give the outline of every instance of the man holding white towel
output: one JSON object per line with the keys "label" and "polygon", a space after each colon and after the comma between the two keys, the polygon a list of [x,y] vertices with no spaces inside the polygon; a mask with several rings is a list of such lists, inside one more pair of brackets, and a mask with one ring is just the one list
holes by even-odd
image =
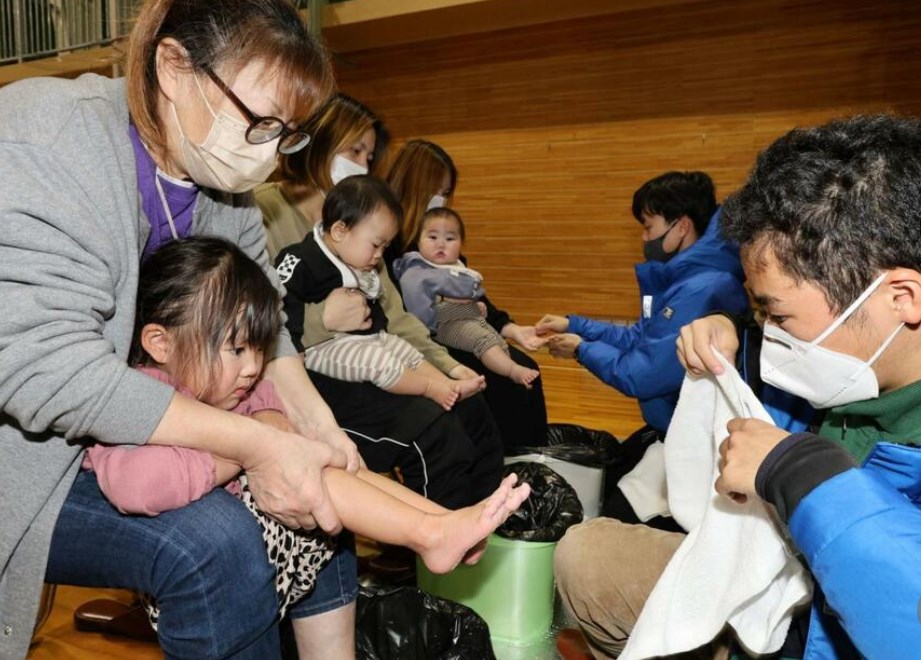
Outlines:
{"label": "man holding white towel", "polygon": [[[914,504],[921,492],[921,430],[921,210],[921,121],[884,116],[855,118],[786,134],[761,154],[747,184],[724,204],[724,232],[739,243],[751,293],[766,313],[760,372],[765,382],[802,397],[824,413],[817,433],[788,433],[758,420],[732,420],[723,446],[718,492],[738,500],[758,495],[774,506],[815,579],[816,597],[812,612],[795,627],[780,655],[790,658],[917,657],[921,649],[921,512]],[[580,622],[596,657],[617,657],[650,590],[682,537],[607,520],[573,527],[557,549],[556,570],[561,592]],[[710,346],[732,359],[739,346],[734,326],[726,317],[712,316],[685,327],[679,340],[679,356],[692,373],[720,371]]]}

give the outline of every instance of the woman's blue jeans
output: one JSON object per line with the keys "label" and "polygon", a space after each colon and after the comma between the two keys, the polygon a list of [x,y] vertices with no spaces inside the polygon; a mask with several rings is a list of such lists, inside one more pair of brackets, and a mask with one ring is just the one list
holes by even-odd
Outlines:
{"label": "woman's blue jeans", "polygon": [[[48,582],[84,586],[126,588],[154,595],[161,610],[158,626],[159,642],[167,658],[198,658],[271,659],[280,657],[274,568],[269,564],[259,525],[242,503],[221,488],[185,507],[152,517],[122,515],[113,508],[99,490],[94,473],[80,471],[59,516],[52,540],[46,576]],[[340,551],[320,574],[316,590],[292,609],[292,616],[301,617],[331,610],[353,601],[357,592],[357,574],[351,536],[340,537]]]}

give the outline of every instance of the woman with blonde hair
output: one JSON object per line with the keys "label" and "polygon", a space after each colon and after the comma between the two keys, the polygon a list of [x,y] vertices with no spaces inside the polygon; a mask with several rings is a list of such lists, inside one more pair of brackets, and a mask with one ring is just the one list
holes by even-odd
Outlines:
{"label": "woman with blonde hair", "polygon": [[267,244],[270,255],[276,255],[282,248],[301,241],[320,219],[325,193],[348,175],[373,173],[386,153],[389,142],[389,135],[382,121],[366,106],[357,100],[342,93],[337,93],[310,120],[303,129],[312,137],[308,148],[280,157],[280,181],[260,186],[256,189],[256,200],[263,212],[263,219],[267,232]]}
{"label": "woman with blonde hair", "polygon": [[[401,201],[404,212],[403,224],[397,237],[384,254],[388,269],[392,271],[392,262],[407,252],[417,250],[425,213],[430,209],[450,206],[457,183],[458,172],[453,160],[443,148],[428,140],[414,139],[407,142],[397,154],[386,178]],[[485,397],[507,448],[544,445],[547,441],[547,414],[541,379],[534,380],[530,389],[523,388],[507,378],[485,368],[473,353],[448,347],[449,354],[459,362],[486,376]],[[485,319],[502,337],[513,340],[528,350],[536,350],[546,341],[537,337],[533,326],[520,326],[513,321],[508,313],[495,307],[487,296],[481,298],[486,308]],[[510,355],[516,363],[529,369],[537,369],[537,363],[517,348],[510,346]]]}
{"label": "woman with blonde hair", "polygon": [[[280,655],[273,567],[267,562],[258,524],[238,500],[217,489],[191,505],[150,518],[122,515],[106,502],[92,472],[79,472],[85,442],[192,447],[218,455],[247,471],[258,508],[290,527],[341,529],[320,475],[325,466],[359,468],[358,454],[310,382],[287,335],[276,343],[265,373],[278,392],[297,432],[286,432],[185,397],[128,367],[141,259],[172,238],[213,234],[235,243],[277,282],[266,256],[261,216],[249,191],[269,176],[279,155],[301,151],[309,139],[301,125],[331,95],[334,83],[327,54],[288,0],[149,0],[141,8],[128,45],[126,78],[114,80],[90,74],[74,80],[39,78],[14,83],[0,90],[0,224],[0,292],[7,320],[0,324],[0,478],[6,486],[0,518],[0,619],[4,623],[0,657],[25,657],[42,582],[129,588],[155,596],[160,606],[159,642],[167,658],[276,658]],[[355,591],[353,565],[342,558],[295,616],[314,616],[316,657],[352,657],[350,618]]]}
{"label": "woman with blonde hair", "polygon": [[[450,412],[425,397],[390,393],[369,382],[348,382],[310,371],[310,378],[358,448],[369,468],[376,471],[397,470],[406,486],[450,509],[470,505],[496,488],[502,471],[502,440],[485,401],[479,393],[456,404]],[[340,93],[315,115],[305,129],[311,133],[311,144],[304,152],[282,157],[281,167],[285,180],[260,187],[255,197],[262,210],[269,242],[279,250],[308,239],[321,219],[326,193],[347,176],[365,174],[379,162],[388,136],[381,121],[368,107]],[[339,333],[359,332],[370,327],[370,308],[366,298],[343,286],[335,288],[321,303],[307,303],[296,327],[290,327],[295,346],[305,349],[327,342]],[[424,355],[425,360],[452,379],[478,378],[477,373],[453,359],[443,347],[431,340],[428,329],[405,310],[401,296],[382,264],[377,269],[381,292],[379,299],[388,321],[388,332],[401,338]],[[283,278],[292,276],[287,265],[277,264]]]}

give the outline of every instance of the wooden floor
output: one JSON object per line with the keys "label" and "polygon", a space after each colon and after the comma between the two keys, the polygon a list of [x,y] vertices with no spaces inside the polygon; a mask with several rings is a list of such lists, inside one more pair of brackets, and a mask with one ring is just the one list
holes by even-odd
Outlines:
{"label": "wooden floor", "polygon": [[73,611],[84,602],[98,598],[111,598],[129,603],[132,595],[126,591],[59,586],[51,615],[35,637],[28,656],[29,660],[156,660],[164,657],[156,643],[147,643],[93,633],[86,633],[75,630],[73,623]]}
{"label": "wooden floor", "polygon": [[553,422],[578,424],[590,428],[607,430],[622,440],[644,424],[636,400],[623,395],[598,379],[575,361],[552,358],[545,350],[531,354],[540,365],[548,411],[548,419]]}
{"label": "wooden floor", "polygon": [[[540,362],[550,421],[580,424],[587,427],[607,430],[621,439],[643,424],[635,401],[621,395],[601,382],[572,360],[556,360],[543,351],[533,355]],[[38,633],[28,656],[29,660],[151,660],[163,657],[157,645],[78,631],[73,626],[73,612],[82,603],[97,598],[113,598],[127,602],[132,595],[122,591],[59,586],[52,614],[47,622]]]}

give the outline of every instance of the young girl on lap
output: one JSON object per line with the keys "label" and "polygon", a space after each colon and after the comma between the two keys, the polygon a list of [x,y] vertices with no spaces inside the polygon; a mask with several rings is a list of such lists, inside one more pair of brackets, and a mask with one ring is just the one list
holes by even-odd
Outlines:
{"label": "young girl on lap", "polygon": [[[261,269],[232,244],[217,238],[195,238],[168,243],[142,265],[131,362],[144,372],[176,388],[180,394],[290,430],[290,426],[270,381],[260,379],[265,351],[272,345],[281,322],[277,293]],[[262,529],[269,555],[276,568],[281,613],[312,589],[318,571],[333,553],[335,540],[319,531],[291,530],[257,510],[238,465],[205,452],[175,447],[94,445],[87,450],[83,467],[96,471],[101,490],[121,512],[152,516],[191,503],[221,484],[254,513]],[[514,475],[504,480],[492,496],[472,507],[449,512],[389,479],[363,469],[354,474],[328,467],[323,478],[336,511],[346,528],[387,543],[404,545],[416,551],[433,572],[447,572],[462,561],[474,563],[483,551],[483,540],[523,502],[530,492],[527,483],[516,487]]]}

